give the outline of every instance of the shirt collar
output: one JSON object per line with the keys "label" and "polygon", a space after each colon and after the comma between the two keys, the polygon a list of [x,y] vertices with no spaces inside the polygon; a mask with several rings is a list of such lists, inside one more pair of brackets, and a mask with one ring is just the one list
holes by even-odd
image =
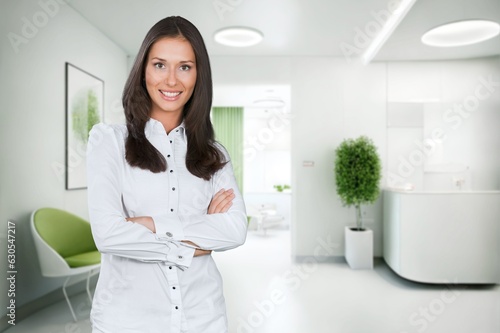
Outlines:
{"label": "shirt collar", "polygon": [[[145,133],[147,137],[151,135],[158,134],[165,134],[165,130],[162,123],[156,119],[150,118],[147,122],[145,128]],[[173,129],[169,134],[172,135],[178,131],[178,132],[184,139],[186,138],[185,129],[185,125],[184,120],[183,120],[180,125]]]}

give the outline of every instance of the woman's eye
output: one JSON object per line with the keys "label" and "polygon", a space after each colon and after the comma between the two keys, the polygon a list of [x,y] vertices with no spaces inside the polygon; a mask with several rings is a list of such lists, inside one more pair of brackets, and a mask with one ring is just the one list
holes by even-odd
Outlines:
{"label": "woman's eye", "polygon": [[161,69],[165,68],[164,64],[160,63],[155,63],[154,66],[156,68]]}
{"label": "woman's eye", "polygon": [[190,69],[191,67],[188,65],[183,65],[179,68],[183,71],[186,71]]}

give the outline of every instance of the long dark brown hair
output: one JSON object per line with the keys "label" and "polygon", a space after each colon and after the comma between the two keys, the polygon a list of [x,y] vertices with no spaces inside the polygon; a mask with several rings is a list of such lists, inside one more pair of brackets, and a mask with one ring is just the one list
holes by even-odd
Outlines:
{"label": "long dark brown hair", "polygon": [[196,27],[190,21],[178,16],[172,16],[161,20],[152,27],[147,34],[140,48],[125,86],[122,99],[128,132],[128,136],[125,143],[127,162],[132,166],[151,171],[155,173],[166,171],[167,163],[164,157],[147,139],[145,135],[145,126],[150,117],[152,102],[145,85],[145,68],[150,49],[157,40],[165,37],[182,38],[188,41],[192,46],[196,59],[197,74],[195,87],[191,97],[184,107],[183,112],[183,118],[188,142],[187,143],[186,166],[190,173],[202,179],[209,180],[214,173],[223,167],[226,162],[223,153],[215,146],[214,131],[210,119],[210,113],[212,102],[212,84],[211,69],[208,54],[202,36]]}

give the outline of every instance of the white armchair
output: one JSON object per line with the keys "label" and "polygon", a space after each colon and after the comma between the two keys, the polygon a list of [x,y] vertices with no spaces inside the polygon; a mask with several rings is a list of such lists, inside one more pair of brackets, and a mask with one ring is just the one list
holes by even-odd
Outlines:
{"label": "white armchair", "polygon": [[31,229],[40,264],[42,275],[46,277],[66,277],[62,290],[75,322],[77,319],[66,291],[68,283],[72,277],[79,275],[87,274],[86,289],[90,300],[92,303],[92,297],[89,287],[89,281],[91,276],[97,274],[100,269],[100,253],[98,252],[92,237],[89,223],[79,217],[64,211],[52,208],[42,208],[33,212],[31,216]]}
{"label": "white armchair", "polygon": [[262,232],[266,235],[268,229],[277,228],[283,225],[285,221],[284,216],[277,214],[276,205],[267,203],[269,204],[262,204],[257,206],[249,207],[250,224],[253,225],[255,221],[257,231]]}

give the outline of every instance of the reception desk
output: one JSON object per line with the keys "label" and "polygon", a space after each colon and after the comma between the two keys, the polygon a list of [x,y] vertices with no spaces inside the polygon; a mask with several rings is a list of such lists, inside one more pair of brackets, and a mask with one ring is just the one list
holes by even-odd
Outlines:
{"label": "reception desk", "polygon": [[444,283],[489,284],[500,283],[500,191],[417,192],[386,189],[384,193],[384,206],[383,210],[384,222],[384,246],[383,255],[386,262],[397,274],[409,280],[427,283]]}

